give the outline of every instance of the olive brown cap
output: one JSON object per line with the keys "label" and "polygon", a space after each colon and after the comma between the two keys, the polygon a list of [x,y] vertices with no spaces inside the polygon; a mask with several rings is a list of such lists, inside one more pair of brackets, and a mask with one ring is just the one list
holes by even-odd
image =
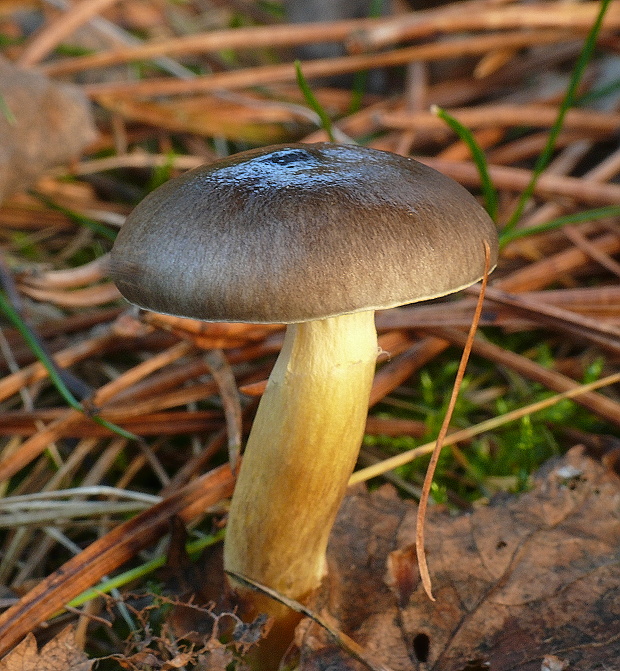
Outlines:
{"label": "olive brown cap", "polygon": [[360,146],[320,143],[273,146],[244,152],[188,172],[156,189],[135,208],[122,228],[112,251],[112,276],[126,299],[154,311],[208,321],[287,323],[321,319],[345,313],[387,308],[445,295],[478,281],[484,273],[484,240],[490,245],[492,266],[497,258],[497,237],[494,224],[472,195],[455,181],[412,159]]}

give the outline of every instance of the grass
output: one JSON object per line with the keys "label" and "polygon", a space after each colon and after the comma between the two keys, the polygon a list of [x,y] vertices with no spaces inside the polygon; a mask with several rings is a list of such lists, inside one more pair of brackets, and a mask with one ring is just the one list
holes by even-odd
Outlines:
{"label": "grass", "polygon": [[[436,474],[433,497],[437,502],[448,503],[450,492],[461,505],[485,499],[500,491],[516,493],[529,489],[532,474],[549,459],[564,453],[567,443],[561,429],[569,427],[594,434],[610,429],[589,411],[570,400],[563,400],[556,405],[495,429],[492,434],[476,437],[457,448],[446,448],[442,453]],[[425,433],[419,437],[403,436],[367,435],[363,444],[375,453],[384,452],[389,456],[409,450],[433,440],[437,435],[445,413],[457,365],[455,353],[451,350],[440,359],[425,367],[420,373],[418,384],[397,389],[373,414],[385,418],[395,417],[423,422]],[[490,417],[501,417],[526,405],[552,397],[549,389],[505,368],[498,367],[479,357],[471,357],[450,425],[456,430],[470,428]],[[556,364],[556,349],[547,341],[541,341],[538,334],[518,334],[508,339],[502,332],[493,333],[486,329],[485,336],[551,370]],[[404,479],[419,484],[423,478],[429,458],[422,458],[395,470]],[[585,384],[601,378],[605,360],[598,356],[586,366],[580,381]]]}

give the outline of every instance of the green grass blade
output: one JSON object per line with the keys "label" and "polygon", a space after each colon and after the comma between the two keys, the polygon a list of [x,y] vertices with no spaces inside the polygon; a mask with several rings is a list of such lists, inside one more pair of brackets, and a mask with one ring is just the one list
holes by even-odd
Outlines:
{"label": "green grass blade", "polygon": [[295,66],[298,86],[303,94],[307,104],[318,116],[322,127],[328,135],[330,142],[335,142],[331,120],[325,110],[316,98],[303,74],[300,61],[296,59]]}
{"label": "green grass blade", "polygon": [[478,144],[471,131],[443,109],[434,105],[431,110],[448,125],[467,146],[471,153],[480,177],[485,207],[491,218],[496,222],[498,217],[498,195],[490,177],[488,170],[488,165],[485,154]]}
{"label": "green grass blade", "polygon": [[7,104],[6,101],[2,95],[0,95],[0,114],[6,119],[9,124],[14,125],[16,124],[17,120],[15,116],[10,108]]}
{"label": "green grass blade", "polygon": [[[67,604],[71,607],[78,607],[104,593],[108,593],[115,589],[122,587],[157,570],[165,565],[166,559],[165,555],[160,555],[141,565],[123,572],[114,577],[102,582],[98,585],[85,591]],[[218,532],[187,544],[185,549],[189,555],[195,554],[206,548],[211,546],[222,540],[225,534],[225,530],[223,529]]]}
{"label": "green grass blade", "polygon": [[[92,421],[118,435],[129,440],[140,442],[144,441],[141,437],[97,415],[92,415],[85,413]],[[84,408],[80,408],[82,412],[84,412]]]}
{"label": "green grass blade", "polygon": [[30,349],[36,357],[46,369],[51,382],[52,382],[66,403],[75,409],[82,410],[82,406],[67,386],[59,373],[57,368],[32,333],[30,329],[23,321],[18,313],[2,293],[0,291],[0,308],[5,315],[20,334]]}
{"label": "green grass blade", "polygon": [[83,405],[78,401],[66,384],[53,361],[34,335],[29,327],[22,319],[19,314],[1,291],[0,294],[0,309],[20,334],[30,349],[46,370],[51,381],[67,404],[72,408],[81,412],[98,424],[125,438],[133,440],[141,440],[138,436],[94,414],[87,412]]}
{"label": "green grass blade", "polygon": [[537,226],[520,229],[512,229],[508,231],[502,231],[500,235],[500,245],[504,246],[513,240],[558,229],[564,226],[576,224],[611,217],[620,217],[620,206],[607,206],[598,208],[574,213],[556,218]]}
{"label": "green grass blade", "polygon": [[612,81],[605,84],[598,89],[595,89],[584,94],[578,97],[575,102],[575,106],[585,106],[596,102],[609,96],[613,96],[617,97],[617,94],[620,89],[620,78],[617,78]]}
{"label": "green grass blade", "polygon": [[75,212],[68,208],[61,206],[45,196],[39,193],[32,194],[47,206],[66,215],[70,219],[80,225],[86,226],[96,233],[109,240],[114,241],[116,237],[117,233],[113,230],[102,224],[81,214]]}

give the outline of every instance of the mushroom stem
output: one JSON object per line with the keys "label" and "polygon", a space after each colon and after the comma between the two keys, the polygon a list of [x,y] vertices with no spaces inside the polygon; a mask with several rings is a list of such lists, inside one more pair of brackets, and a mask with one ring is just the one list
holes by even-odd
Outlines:
{"label": "mushroom stem", "polygon": [[[373,310],[288,326],[281,353],[270,376],[250,434],[231,506],[224,549],[225,569],[251,578],[297,601],[307,600],[319,585],[325,571],[325,556],[329,535],[357,458],[364,430],[378,350]],[[267,612],[276,619],[287,618],[287,608],[257,593],[244,593],[254,612]]]}

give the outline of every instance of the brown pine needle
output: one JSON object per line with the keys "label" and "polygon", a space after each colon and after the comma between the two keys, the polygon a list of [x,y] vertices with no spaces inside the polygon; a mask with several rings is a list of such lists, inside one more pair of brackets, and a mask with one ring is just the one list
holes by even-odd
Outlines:
{"label": "brown pine needle", "polygon": [[[62,433],[81,421],[85,414],[79,410],[69,409],[65,414],[22,443],[17,451],[0,461],[0,482],[11,477],[38,457],[47,447],[50,443],[56,440]],[[164,366],[177,360],[192,350],[191,343],[181,342],[141,363],[101,387],[90,400],[90,405],[96,409],[110,401],[114,396]]]}
{"label": "brown pine needle", "polygon": [[[520,49],[533,46],[572,42],[575,38],[574,33],[553,29],[488,35],[478,35],[442,42],[417,45],[386,52],[310,60],[302,62],[306,78],[325,77],[351,73],[371,68],[401,66],[413,61],[438,61],[453,57],[476,56],[502,47]],[[83,85],[83,89],[87,95],[95,97],[106,94],[142,96],[146,97],[172,95],[184,95],[201,91],[233,90],[278,83],[294,82],[296,78],[294,63],[279,63],[245,68],[199,76],[185,80],[162,77],[132,81],[103,82]]]}
{"label": "brown pine needle", "polygon": [[433,479],[439,457],[449,426],[467,364],[482,311],[484,296],[490,269],[490,247],[485,241],[485,271],[474,315],[457,373],[448,407],[434,447],[426,473],[417,513],[416,536],[416,550],[421,579],[425,592],[431,601],[436,601],[432,594],[431,581],[425,554],[424,545],[425,517]]}
{"label": "brown pine needle", "polygon": [[169,531],[171,518],[178,516],[186,522],[204,513],[206,509],[232,494],[234,478],[228,466],[224,465],[206,473],[145,511],[120,525],[89,545],[79,554],[71,558],[56,571],[40,581],[15,604],[0,615],[0,656],[6,653],[29,632],[61,609],[75,597],[133,557],[140,551],[152,544]]}
{"label": "brown pine needle", "polygon": [[[570,198],[594,207],[605,205],[616,205],[620,200],[620,185],[613,183],[600,183],[571,176],[555,175],[548,172],[541,175],[538,181],[535,193],[539,196],[547,198]],[[480,177],[474,162],[449,161],[426,156],[415,156],[417,160],[451,177],[465,186],[476,187],[480,186]],[[489,165],[488,171],[493,183],[500,189],[513,192],[521,192],[531,178],[531,170],[509,166]]]}
{"label": "brown pine needle", "polygon": [[231,368],[221,349],[214,349],[205,353],[203,358],[218,388],[224,411],[228,437],[229,464],[232,472],[236,475],[239,464],[243,430],[242,408],[235,378]]}
{"label": "brown pine needle", "polygon": [[22,293],[38,301],[51,303],[59,306],[68,308],[85,307],[107,304],[117,300],[121,297],[120,293],[114,284],[110,282],[73,290],[55,289],[45,289],[24,285],[20,287]]}

